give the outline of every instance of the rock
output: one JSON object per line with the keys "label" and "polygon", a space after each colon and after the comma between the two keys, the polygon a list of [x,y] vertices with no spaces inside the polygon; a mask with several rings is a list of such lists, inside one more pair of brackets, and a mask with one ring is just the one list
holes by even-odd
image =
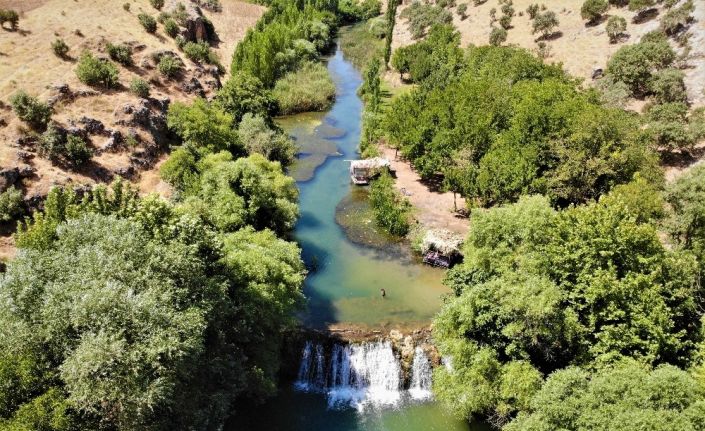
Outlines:
{"label": "rock", "polygon": [[84,116],[77,122],[84,125],[84,129],[86,133],[93,135],[98,135],[98,134],[102,135],[106,134],[106,129],[102,122],[98,120]]}
{"label": "rock", "polygon": [[178,14],[183,14],[184,19],[180,24],[182,27],[181,34],[185,39],[189,41],[208,40],[208,30],[200,9],[198,6],[191,3],[185,3],[180,0],[169,0],[163,9],[164,10],[173,15],[177,10],[180,4],[184,6],[184,12],[179,11]]}
{"label": "rock", "polygon": [[134,176],[135,172],[135,170],[133,166],[127,166],[129,167],[124,167],[116,169],[114,172],[115,175],[122,177],[126,179],[130,179]]}
{"label": "rock", "polygon": [[99,152],[113,152],[123,148],[124,139],[122,133],[116,130],[110,131],[110,136],[104,144],[99,148]]}
{"label": "rock", "polygon": [[198,79],[192,76],[191,79],[187,80],[183,83],[181,87],[184,92],[190,94],[195,94],[201,97],[205,97],[205,92],[202,85]]}
{"label": "rock", "polygon": [[60,94],[67,95],[71,94],[70,88],[68,84],[64,83],[58,83],[51,86],[51,89],[56,91],[56,92]]}
{"label": "rock", "polygon": [[97,96],[101,94],[101,93],[95,90],[89,89],[81,89],[76,91],[72,94],[76,97],[88,97]]}
{"label": "rock", "polygon": [[141,69],[145,69],[149,70],[154,69],[154,66],[147,55],[140,60],[140,61],[138,65]]}
{"label": "rock", "polygon": [[25,178],[30,178],[35,176],[37,171],[36,168],[29,166],[23,166],[19,168],[19,174],[20,178],[24,179]]}
{"label": "rock", "polygon": [[162,114],[151,115],[150,122],[150,129],[155,132],[162,133],[167,133],[168,131],[167,119],[166,115]]}
{"label": "rock", "polygon": [[18,167],[11,168],[5,168],[0,171],[0,192],[3,192],[10,188],[16,184],[20,178],[20,173]]}
{"label": "rock", "polygon": [[18,150],[17,155],[18,160],[26,163],[27,162],[34,158],[34,154],[24,151],[19,151]]}

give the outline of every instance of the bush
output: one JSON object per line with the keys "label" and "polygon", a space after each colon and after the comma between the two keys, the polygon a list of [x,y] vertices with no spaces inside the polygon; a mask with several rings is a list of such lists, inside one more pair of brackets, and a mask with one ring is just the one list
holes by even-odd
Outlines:
{"label": "bush", "polygon": [[527,14],[531,20],[535,19],[535,18],[539,12],[540,9],[538,4],[530,4],[532,5],[528,6],[526,10]]}
{"label": "bush", "polygon": [[66,145],[65,143],[64,156],[69,164],[74,167],[80,167],[89,161],[93,155],[93,150],[82,137],[73,135],[68,135]]}
{"label": "bush", "polygon": [[107,88],[111,88],[117,86],[118,82],[118,71],[114,64],[108,61],[99,59],[94,56],[89,52],[84,52],[80,58],[76,70],[76,74],[79,80],[85,84],[93,86],[100,85]]}
{"label": "bush", "polygon": [[138,18],[140,23],[148,33],[155,33],[157,28],[157,23],[155,19],[151,16],[143,13],[138,15]]}
{"label": "bush", "polygon": [[316,111],[321,111],[328,108],[335,96],[335,87],[326,68],[321,63],[306,63],[298,70],[288,74],[276,82],[273,94],[279,105],[281,114],[291,114],[299,112]]}
{"label": "bush", "polygon": [[132,54],[132,50],[130,46],[123,44],[114,45],[110,43],[106,44],[106,49],[111,59],[117,62],[126,66],[131,66],[133,63]]}
{"label": "bush", "polygon": [[400,18],[408,20],[410,30],[414,39],[418,39],[422,37],[426,34],[427,29],[431,27],[435,24],[448,24],[452,23],[452,14],[447,10],[435,5],[424,4],[418,1],[415,1],[401,13]]}
{"label": "bush", "polygon": [[24,212],[24,204],[21,191],[14,187],[6,190],[0,194],[0,222],[8,222],[19,218]]}
{"label": "bush", "polygon": [[131,7],[130,3],[127,2],[123,4],[123,8],[124,10],[129,12]]}
{"label": "bush", "polygon": [[158,69],[161,74],[169,78],[173,78],[179,75],[181,71],[182,67],[181,63],[179,59],[169,55],[163,55],[159,61],[158,65]]}
{"label": "bush", "polygon": [[64,39],[56,39],[51,45],[52,50],[54,54],[61,58],[65,58],[70,49],[68,45],[62,40]]}
{"label": "bush", "polygon": [[694,10],[694,5],[692,0],[689,0],[681,6],[675,9],[670,10],[661,18],[660,25],[660,29],[668,35],[673,35],[684,29],[693,19],[692,14]]}
{"label": "bush", "polygon": [[669,68],[655,73],[649,85],[650,90],[654,95],[658,103],[681,102],[687,102],[686,88],[684,82],[684,73],[676,69]]}
{"label": "bush", "polygon": [[5,22],[9,22],[12,30],[16,30],[18,26],[19,20],[19,14],[14,10],[4,10],[0,9],[0,26],[4,26]]}
{"label": "bush", "polygon": [[458,14],[461,18],[463,20],[467,18],[467,13],[468,5],[465,3],[459,4],[456,10]]}
{"label": "bush", "polygon": [[36,130],[43,130],[46,126],[51,118],[52,110],[48,104],[41,102],[38,98],[30,96],[25,92],[21,90],[11,97],[10,102],[13,110],[20,120],[26,123]]}
{"label": "bush", "polygon": [[164,30],[166,34],[173,38],[174,38],[178,35],[179,31],[179,25],[174,19],[170,18],[165,20],[164,25]]}
{"label": "bush", "polygon": [[544,38],[550,35],[554,32],[556,27],[559,25],[559,21],[555,12],[551,11],[547,11],[543,13],[540,13],[534,18],[532,26],[532,34],[541,32]]}
{"label": "bush", "polygon": [[501,27],[505,30],[507,30],[511,28],[512,17],[508,15],[504,15],[500,18],[499,22]]}
{"label": "bush", "polygon": [[610,43],[616,43],[626,30],[627,26],[627,22],[625,18],[617,16],[611,16],[608,20],[606,26],[606,31],[610,41]]}
{"label": "bush", "polygon": [[405,236],[409,231],[410,225],[409,221],[410,217],[411,206],[407,199],[402,197],[394,187],[394,182],[390,175],[385,171],[380,177],[372,182],[369,194],[370,204],[374,212],[376,224],[394,235],[401,236]]}
{"label": "bush", "polygon": [[150,3],[155,9],[160,10],[161,10],[164,5],[164,0],[150,0]]}
{"label": "bush", "polygon": [[505,42],[507,38],[508,34],[507,30],[503,28],[499,28],[495,27],[492,30],[489,37],[489,41],[490,45],[498,46]]}
{"label": "bush", "polygon": [[660,39],[658,34],[646,34],[639,44],[625,46],[619,49],[608,62],[607,73],[613,76],[616,81],[621,81],[628,85],[634,95],[646,94],[653,73],[672,64],[677,55],[670,46],[667,40]]}
{"label": "bush", "polygon": [[148,83],[144,80],[140,78],[134,78],[131,82],[130,87],[130,91],[137,96],[141,98],[148,98],[150,93],[150,87]]}
{"label": "bush", "polygon": [[41,136],[38,142],[38,154],[42,157],[52,161],[56,161],[64,154],[66,141],[66,133],[53,124],[52,123]]}
{"label": "bush", "polygon": [[581,8],[581,17],[586,20],[590,23],[593,23],[600,19],[607,10],[609,5],[607,0],[586,0],[583,4]]}
{"label": "bush", "polygon": [[215,52],[211,50],[211,49],[207,42],[202,41],[200,42],[187,42],[183,47],[183,51],[187,58],[197,63],[206,63],[216,65],[219,69],[223,69]]}

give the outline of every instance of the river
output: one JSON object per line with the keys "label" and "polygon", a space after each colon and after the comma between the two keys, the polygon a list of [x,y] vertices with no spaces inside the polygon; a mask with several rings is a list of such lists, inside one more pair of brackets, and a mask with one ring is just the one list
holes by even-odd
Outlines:
{"label": "river", "polygon": [[[337,88],[336,102],[326,114],[304,114],[280,120],[281,126],[296,139],[301,149],[300,159],[289,173],[298,180],[301,216],[295,230],[295,237],[302,247],[304,259],[311,271],[303,287],[309,303],[301,318],[308,327],[323,327],[333,324],[353,324],[389,328],[428,324],[441,305],[441,297],[449,292],[442,284],[443,271],[422,265],[404,247],[392,241],[388,247],[369,247],[351,241],[336,220],[336,210],[359,191],[350,184],[347,160],[356,158],[360,134],[362,103],[356,93],[361,81],[360,73],[338,52],[328,60],[328,68]],[[382,430],[396,431],[435,430],[452,431],[469,430],[467,423],[450,417],[427,396],[416,396],[412,390],[402,390],[398,380],[400,366],[393,357],[388,342],[361,346],[335,346],[318,365],[321,369],[316,373],[316,355],[323,357],[322,347],[308,345],[304,352],[296,385],[285,383],[278,396],[257,407],[239,413],[237,426],[232,424],[226,429],[351,431]],[[367,387],[359,383],[360,376],[340,376],[346,372],[350,375],[350,363],[365,375]],[[333,357],[348,355],[338,368]],[[380,288],[386,289],[386,298],[380,295]],[[427,381],[423,391],[430,393]],[[430,367],[425,378],[430,381]],[[478,425],[474,430],[487,429]]]}

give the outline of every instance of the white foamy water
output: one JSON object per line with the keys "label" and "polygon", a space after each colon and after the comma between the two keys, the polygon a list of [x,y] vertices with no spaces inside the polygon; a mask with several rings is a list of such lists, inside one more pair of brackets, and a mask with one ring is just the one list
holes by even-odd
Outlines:
{"label": "white foamy water", "polygon": [[[379,408],[396,407],[401,403],[406,392],[403,387],[401,366],[389,341],[384,341],[349,345],[335,343],[327,357],[322,346],[307,342],[303,348],[300,367],[295,387],[300,390],[326,394],[329,408],[340,408],[353,407],[360,411],[368,407]],[[426,400],[431,398],[431,364],[422,349],[417,348],[415,352],[411,386],[408,392],[409,397],[415,400]]]}

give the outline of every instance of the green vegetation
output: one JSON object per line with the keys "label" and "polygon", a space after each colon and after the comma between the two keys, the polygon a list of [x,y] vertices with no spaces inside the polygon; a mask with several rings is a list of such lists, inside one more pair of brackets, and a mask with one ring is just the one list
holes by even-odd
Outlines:
{"label": "green vegetation", "polygon": [[164,0],[150,0],[150,3],[155,9],[160,10],[163,8],[164,4]]}
{"label": "green vegetation", "polygon": [[409,29],[414,39],[419,39],[425,36],[428,29],[437,24],[452,24],[452,13],[445,9],[437,5],[431,5],[414,0],[411,5],[406,8],[399,17],[408,20]]}
{"label": "green vegetation", "polygon": [[179,33],[179,26],[176,21],[170,18],[165,20],[164,25],[164,30],[166,34],[173,38],[175,38]]}
{"label": "green vegetation", "polygon": [[264,87],[261,81],[255,77],[243,72],[237,72],[230,78],[218,92],[215,98],[216,103],[233,117],[234,123],[239,123],[247,112],[259,117],[268,118],[276,114],[277,108],[276,103],[270,91]]}
{"label": "green vegetation", "polygon": [[396,25],[396,13],[400,0],[389,0],[387,6],[387,10],[385,15],[385,19],[387,24],[387,28],[385,34],[384,57],[384,65],[386,69],[388,69],[392,54],[392,50],[391,46],[393,37],[394,29]]}
{"label": "green vegetation", "polygon": [[47,129],[40,137],[38,145],[39,155],[53,162],[64,163],[73,168],[79,168],[87,163],[93,157],[93,151],[83,138],[75,135],[67,135],[65,131],[52,124]]}
{"label": "green vegetation", "polygon": [[410,224],[410,216],[411,206],[407,199],[401,196],[399,192],[394,188],[394,181],[387,172],[383,172],[379,177],[372,182],[369,194],[370,204],[373,210],[377,225],[394,235],[400,236],[404,236],[409,232]]}
{"label": "green vegetation", "polygon": [[[590,93],[585,93],[557,66],[544,64],[525,50],[499,47],[470,47],[465,57],[451,31],[439,28],[425,41],[396,52],[392,64],[399,66],[398,58],[407,50],[416,53],[408,56],[413,62],[409,68],[411,78],[421,87],[395,99],[386,113],[382,133],[389,144],[399,149],[424,179],[443,174],[447,188],[464,196],[472,205],[487,206],[514,201],[524,193],[543,193],[560,206],[588,201],[602,195],[617,184],[629,182],[635,173],[643,172],[650,178],[657,175],[653,156],[640,139],[638,119],[622,111],[601,106]],[[414,72],[414,62],[423,66],[440,55],[446,59],[427,68],[417,67],[421,72]],[[424,46],[431,39],[435,43]]]}
{"label": "green vegetation", "polygon": [[138,14],[138,19],[140,23],[143,27],[148,33],[155,33],[157,28],[157,23],[155,19],[151,16],[144,13]]}
{"label": "green vegetation", "polygon": [[669,35],[674,35],[685,29],[688,24],[693,21],[694,4],[692,0],[688,0],[678,7],[670,10],[661,18],[660,25],[660,29],[665,33]]}
{"label": "green vegetation", "polygon": [[187,58],[197,63],[203,63],[215,65],[220,69],[222,69],[222,65],[221,65],[217,55],[210,47],[206,41],[202,41],[200,42],[187,42],[182,48],[183,51]]}
{"label": "green vegetation", "polygon": [[132,53],[132,49],[129,45],[123,44],[114,45],[111,43],[106,44],[106,49],[111,59],[125,66],[129,66],[133,65]]}
{"label": "green vegetation", "polygon": [[13,31],[17,29],[19,22],[19,14],[14,10],[9,9],[5,10],[6,9],[0,9],[0,27],[4,27],[5,23],[9,23],[10,27]]}
{"label": "green vegetation", "polygon": [[376,58],[381,58],[384,53],[384,47],[386,42],[377,37],[370,30],[368,23],[359,23],[342,29],[341,28],[339,44],[346,60],[350,61],[357,68],[361,70],[365,68],[369,62]]}
{"label": "green vegetation", "polygon": [[279,106],[281,114],[287,115],[299,112],[316,111],[322,111],[330,106],[335,96],[335,86],[325,66],[319,63],[306,63],[297,70],[286,75],[276,83],[272,93]]}
{"label": "green vegetation", "polygon": [[93,150],[82,137],[73,135],[68,135],[64,150],[64,156],[69,164],[74,167],[79,167],[87,163],[93,157]]}
{"label": "green vegetation", "polygon": [[489,38],[489,44],[495,46],[499,46],[507,40],[508,34],[507,30],[503,28],[496,28],[496,27],[492,29]]}
{"label": "green vegetation", "polygon": [[555,12],[551,11],[546,11],[544,12],[539,12],[533,20],[532,27],[532,34],[541,33],[543,38],[546,38],[554,34],[556,29],[559,25],[559,21],[557,16]]}
{"label": "green vegetation", "polygon": [[609,5],[607,0],[585,0],[581,8],[581,17],[586,20],[590,23],[594,23],[598,21],[608,9]]}
{"label": "green vegetation", "polygon": [[21,89],[10,98],[10,103],[15,114],[21,120],[26,123],[35,130],[44,130],[51,119],[52,111],[51,107],[37,98],[29,95]]}
{"label": "green vegetation", "polygon": [[665,37],[657,33],[647,35],[637,44],[624,46],[617,51],[608,62],[607,74],[613,76],[615,80],[623,82],[630,87],[633,94],[638,96],[648,94],[648,85],[654,73],[668,67],[674,62],[676,55]]}
{"label": "green vegetation", "polygon": [[[528,409],[525,400],[533,395],[537,385],[523,385],[521,398],[502,390],[504,382],[531,381],[567,366],[601,367],[630,357],[649,367],[667,363],[683,367],[693,363],[702,334],[688,329],[702,317],[695,280],[698,274],[696,258],[687,251],[672,251],[663,246],[652,223],[664,211],[658,191],[641,179],[632,184],[620,186],[598,202],[561,211],[553,210],[545,197],[522,197],[517,204],[474,213],[465,250],[465,262],[448,273],[447,282],[458,297],[446,305],[435,323],[435,333],[442,355],[451,358],[452,369],[438,368],[436,382],[438,396],[461,415],[486,414],[508,419],[517,411]],[[522,367],[522,380],[508,374],[510,367]],[[594,412],[598,407],[587,405],[586,409]]]}
{"label": "green vegetation", "polygon": [[380,0],[339,0],[337,15],[343,23],[352,23],[362,21],[366,21],[380,15],[381,11],[381,4]]}
{"label": "green vegetation", "polygon": [[532,431],[554,429],[570,430],[587,429],[632,430],[636,428],[658,430],[683,429],[696,430],[702,428],[704,388],[687,372],[670,365],[664,365],[651,369],[635,362],[624,362],[592,372],[572,367],[553,373],[532,400],[528,412],[519,416],[516,420],[503,429],[507,431]]}
{"label": "green vegetation", "polygon": [[163,55],[160,59],[157,67],[160,73],[166,77],[171,79],[175,78],[179,76],[182,70],[182,63],[180,59],[170,55]]}
{"label": "green vegetation", "polygon": [[118,82],[118,71],[114,64],[109,61],[100,59],[94,56],[89,52],[84,52],[79,59],[76,70],[76,74],[79,80],[87,85],[96,86],[102,86],[106,88],[111,88],[117,86]]}
{"label": "green vegetation", "polygon": [[424,40],[408,46],[397,49],[392,58],[392,65],[401,75],[408,74],[409,81],[416,83],[426,82],[430,84],[436,82],[440,83],[457,74],[457,68],[462,67],[463,53],[459,47],[460,41],[460,36],[452,27],[436,25],[431,30],[429,34]]}
{"label": "green vegetation", "polygon": [[130,91],[137,96],[141,98],[148,98],[150,94],[150,86],[148,82],[140,78],[134,78],[131,82],[130,87]]}
{"label": "green vegetation", "polygon": [[168,114],[168,126],[178,134],[185,142],[205,147],[209,152],[229,151],[239,155],[244,152],[238,139],[236,130],[233,130],[234,120],[232,115],[215,104],[210,104],[206,100],[199,98],[193,104],[187,105],[179,102],[171,103]]}
{"label": "green vegetation", "polygon": [[70,48],[69,47],[65,42],[64,40],[59,38],[55,40],[55,41],[51,43],[51,48],[55,55],[63,59],[66,58]]}
{"label": "green vegetation", "polygon": [[610,41],[610,43],[615,43],[619,41],[620,37],[622,37],[627,28],[627,23],[625,18],[616,16],[611,16],[608,20],[606,26],[606,31]]}
{"label": "green vegetation", "polygon": [[7,222],[18,219],[25,211],[22,193],[19,189],[12,187],[0,193],[0,222]]}
{"label": "green vegetation", "polygon": [[238,138],[249,154],[259,154],[271,161],[276,161],[285,167],[293,163],[296,156],[297,150],[296,145],[286,134],[279,130],[274,130],[269,127],[265,118],[247,113],[243,118],[238,127]]}

